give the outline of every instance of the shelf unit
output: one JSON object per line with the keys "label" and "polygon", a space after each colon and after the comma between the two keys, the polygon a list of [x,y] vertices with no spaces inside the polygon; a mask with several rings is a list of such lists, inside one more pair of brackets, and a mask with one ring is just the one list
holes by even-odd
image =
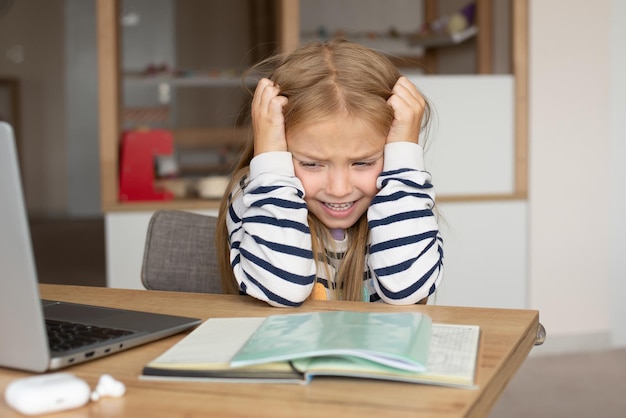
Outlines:
{"label": "shelf unit", "polygon": [[[216,209],[219,202],[215,200],[197,199],[178,199],[166,201],[132,202],[120,202],[118,198],[119,146],[123,123],[122,92],[122,79],[120,57],[120,30],[119,21],[121,0],[96,0],[98,51],[99,89],[99,136],[102,212],[131,211],[142,211],[160,209]],[[298,43],[299,30],[298,19],[292,18],[299,15],[298,2],[289,0],[278,0],[276,11],[277,30],[276,37],[283,51],[295,48]],[[208,87],[235,86],[240,84],[240,79],[236,77],[175,77],[154,75],[149,77],[130,77],[129,82],[138,84],[157,85],[163,82],[175,87]],[[173,130],[174,141],[188,147],[205,140],[217,144],[225,140],[235,143],[244,139],[246,134],[246,129],[236,129],[213,128],[204,130]],[[155,108],[154,113],[164,110]]]}
{"label": "shelf unit", "polygon": [[[97,22],[99,89],[99,121],[101,200],[103,212],[130,211],[142,211],[160,209],[217,209],[219,202],[214,200],[196,199],[180,199],[168,201],[140,202],[120,202],[118,198],[119,146],[122,128],[122,104],[120,61],[120,29],[119,24],[120,0],[97,0]],[[513,70],[516,80],[516,196],[525,195],[526,191],[527,120],[526,99],[527,0],[512,0],[513,16],[512,20],[513,28]],[[476,73],[487,74],[491,72],[492,64],[491,44],[492,40],[492,0],[477,0],[476,27]],[[300,41],[299,0],[276,0],[276,37],[283,52],[296,48]],[[203,79],[193,77],[177,78],[156,76],[132,80],[137,83],[157,83],[166,81],[172,85],[183,86],[231,85],[241,82],[239,78]],[[437,0],[424,0],[424,14],[426,21],[437,18]],[[428,68],[436,68],[436,48],[426,48],[421,60]],[[188,132],[174,132],[174,136],[189,138]],[[454,197],[441,196],[441,201],[452,201]],[[195,131],[192,136],[197,139],[201,133]],[[416,57],[405,57],[412,60]]]}
{"label": "shelf unit", "polygon": [[[381,32],[373,32],[365,30],[349,31],[344,32],[342,28],[337,29],[349,39],[372,48],[388,52],[391,59],[398,66],[408,68],[418,68],[426,74],[437,74],[441,72],[438,56],[441,49],[461,44],[471,39],[475,53],[475,60],[473,72],[477,74],[491,74],[493,70],[493,57],[494,53],[493,42],[493,11],[494,7],[493,0],[475,0],[475,15],[471,26],[457,33],[449,33],[445,31],[421,37],[414,30],[410,32],[392,30]],[[460,2],[447,4],[439,0],[423,0],[423,15],[424,22],[433,22],[444,16],[449,16],[454,7],[464,5]],[[320,34],[318,30],[309,29],[306,33],[301,34],[301,41],[323,40],[329,37],[328,33]]]}

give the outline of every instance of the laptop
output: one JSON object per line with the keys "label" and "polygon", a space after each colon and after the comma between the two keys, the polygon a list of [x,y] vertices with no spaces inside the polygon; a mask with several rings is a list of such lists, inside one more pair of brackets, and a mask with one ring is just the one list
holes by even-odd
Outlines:
{"label": "laptop", "polygon": [[[102,357],[187,330],[199,324],[200,319],[61,302],[50,300],[41,300],[38,290],[38,281],[21,185],[14,135],[10,125],[0,121],[0,339],[0,366],[34,372],[54,370]],[[67,336],[76,332],[86,332],[86,337]]]}

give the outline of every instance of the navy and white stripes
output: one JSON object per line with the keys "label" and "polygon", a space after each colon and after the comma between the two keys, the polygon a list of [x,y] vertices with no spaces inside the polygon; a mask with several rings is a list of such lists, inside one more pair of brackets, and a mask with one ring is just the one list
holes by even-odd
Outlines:
{"label": "navy and white stripes", "polygon": [[[298,306],[309,296],[316,281],[316,265],[312,252],[303,187],[294,172],[291,154],[287,152],[272,152],[259,155],[252,160],[246,186],[233,191],[227,222],[230,239],[230,260],[241,291],[275,306]],[[443,249],[436,218],[433,212],[434,196],[430,175],[423,170],[423,150],[418,144],[399,142],[386,145],[384,169],[378,179],[379,192],[367,212],[370,234],[369,252],[364,270],[364,299],[369,300],[381,300],[394,304],[413,304],[432,294],[441,280],[443,273]],[[320,271],[320,282],[329,279]],[[329,271],[336,271],[331,265]]]}
{"label": "navy and white stripes", "polygon": [[384,169],[378,179],[379,192],[373,201],[368,211],[368,222],[370,229],[370,248],[368,264],[376,291],[383,301],[392,304],[413,304],[433,293],[443,276],[443,248],[436,217],[433,211],[435,197],[430,175],[423,170],[423,149],[418,145],[406,142],[399,142],[386,145]]}

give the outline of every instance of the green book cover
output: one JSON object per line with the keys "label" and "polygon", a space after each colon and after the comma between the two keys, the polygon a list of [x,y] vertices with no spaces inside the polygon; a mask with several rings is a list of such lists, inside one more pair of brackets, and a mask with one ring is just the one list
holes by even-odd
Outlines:
{"label": "green book cover", "polygon": [[338,366],[342,363],[354,366],[358,364],[366,365],[368,369],[379,367],[396,369],[411,372],[423,372],[427,364],[432,324],[429,316],[415,312],[373,313],[369,312],[331,311],[322,312],[268,316],[232,359],[230,363],[233,368],[273,362],[290,361],[296,369],[306,372],[308,362],[312,359],[323,358],[325,362],[331,361]]}

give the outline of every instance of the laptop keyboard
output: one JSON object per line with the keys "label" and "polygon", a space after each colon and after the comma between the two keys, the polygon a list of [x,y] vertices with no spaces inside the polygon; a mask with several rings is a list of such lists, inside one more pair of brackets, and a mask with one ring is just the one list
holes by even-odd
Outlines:
{"label": "laptop keyboard", "polygon": [[131,334],[134,333],[132,331],[94,326],[46,319],[46,325],[50,349],[57,352],[75,349],[96,343]]}

